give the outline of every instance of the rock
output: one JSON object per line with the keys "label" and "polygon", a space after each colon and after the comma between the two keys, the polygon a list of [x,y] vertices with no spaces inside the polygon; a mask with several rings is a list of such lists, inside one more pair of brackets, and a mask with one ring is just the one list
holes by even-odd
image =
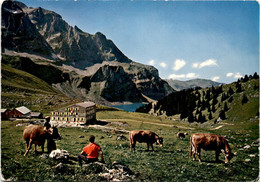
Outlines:
{"label": "rock", "polygon": [[110,170],[107,168],[107,165],[99,162],[93,162],[95,163],[83,164],[83,166],[86,170],[87,171],[90,173],[96,173],[94,174],[102,173],[106,173]]}
{"label": "rock", "polygon": [[50,158],[57,160],[63,160],[67,161],[69,157],[69,153],[65,150],[56,149],[58,150],[53,150],[49,155]]}
{"label": "rock", "polygon": [[116,139],[116,140],[120,140],[120,141],[124,140],[128,140],[125,136],[121,134],[122,135],[118,135]]}
{"label": "rock", "polygon": [[111,181],[130,181],[135,180],[135,176],[134,176],[132,171],[125,165],[120,162],[116,161],[115,160],[112,164],[112,169],[110,169],[106,172],[105,173],[101,173],[98,175],[104,179],[104,180]]}
{"label": "rock", "polygon": [[260,140],[260,139],[259,137],[256,141],[252,142],[252,144],[250,145],[255,146],[259,146]]}
{"label": "rock", "polygon": [[47,154],[42,154],[40,157],[41,158],[46,159],[50,156]]}
{"label": "rock", "polygon": [[54,168],[60,170],[62,170],[64,168],[64,164],[63,163],[59,163],[59,164],[53,167]]}
{"label": "rock", "polygon": [[217,119],[217,123],[221,122],[222,121],[223,121],[220,117]]}
{"label": "rock", "polygon": [[248,149],[252,147],[249,145],[247,145],[242,148],[247,149]]}
{"label": "rock", "polygon": [[253,158],[253,157],[257,156],[254,154],[250,154],[249,157]]}
{"label": "rock", "polygon": [[77,138],[85,138],[85,136],[80,136]]}
{"label": "rock", "polygon": [[104,136],[101,136],[100,139],[104,139]]}
{"label": "rock", "polygon": [[252,160],[250,159],[245,159],[245,162],[250,162]]}

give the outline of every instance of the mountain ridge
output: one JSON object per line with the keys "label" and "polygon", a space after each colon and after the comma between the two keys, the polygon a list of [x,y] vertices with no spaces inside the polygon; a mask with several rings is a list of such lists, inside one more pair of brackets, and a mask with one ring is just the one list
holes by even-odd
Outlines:
{"label": "mountain ridge", "polygon": [[[145,97],[157,100],[165,96],[174,91],[167,83],[159,77],[158,70],[154,67],[134,62],[125,56],[116,46],[112,41],[106,38],[106,36],[99,32],[93,35],[82,31],[77,26],[73,27],[63,20],[59,14],[42,8],[29,8],[25,5],[16,1],[5,1],[2,7],[4,15],[2,21],[3,38],[2,45],[3,55],[13,56],[13,58],[6,56],[3,58],[5,63],[14,67],[30,73],[46,81],[56,89],[70,97],[86,100],[90,100],[103,103],[128,101],[130,102],[143,101]],[[101,70],[104,74],[103,79],[97,80],[91,80],[91,77]],[[48,81],[43,73],[55,74]],[[120,77],[124,78],[124,84],[119,84]],[[16,64],[22,64],[24,67],[17,68]],[[20,14],[18,17],[14,12],[19,10]],[[114,69],[119,71],[109,72],[109,69]],[[106,75],[106,73],[112,73],[112,75]],[[112,93],[113,98],[108,97]],[[19,61],[14,64],[13,60]],[[22,33],[16,35],[17,31]],[[122,91],[123,95],[117,92]],[[130,93],[135,93],[132,97]],[[118,95],[113,95],[114,93],[118,93]],[[24,41],[16,41],[20,39]],[[27,32],[27,29],[32,31]],[[37,52],[36,50],[42,50]]]}
{"label": "mountain ridge", "polygon": [[198,87],[205,88],[215,86],[223,85],[223,83],[216,82],[211,80],[199,78],[195,78],[197,79],[193,79],[185,81],[184,81],[169,79],[165,79],[165,80],[174,90],[179,91],[185,89],[194,88]]}

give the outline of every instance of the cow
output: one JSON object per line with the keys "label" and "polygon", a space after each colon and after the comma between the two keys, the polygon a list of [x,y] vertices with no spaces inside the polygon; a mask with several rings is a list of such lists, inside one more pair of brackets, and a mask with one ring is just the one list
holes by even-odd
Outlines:
{"label": "cow", "polygon": [[218,157],[221,152],[224,154],[225,158],[225,163],[227,163],[232,159],[234,155],[231,151],[230,147],[226,139],[220,135],[207,133],[194,133],[196,134],[192,134],[190,138],[190,157],[193,157],[193,160],[197,160],[195,158],[195,154],[197,155],[200,163],[201,163],[200,153],[201,149],[208,150],[215,150],[216,160],[217,161],[219,161]]}
{"label": "cow", "polygon": [[177,136],[179,139],[184,138],[186,137],[184,136],[189,134],[187,133],[178,132],[177,135]]}
{"label": "cow", "polygon": [[151,131],[143,130],[134,130],[130,132],[130,145],[131,151],[133,150],[135,151],[136,140],[137,141],[140,143],[147,143],[147,151],[149,151],[149,144],[151,147],[154,152],[153,143],[159,144],[157,145],[162,146],[163,144],[163,138],[158,136],[158,135]]}
{"label": "cow", "polygon": [[40,125],[29,125],[25,127],[23,131],[23,137],[26,141],[26,151],[24,155],[25,156],[27,155],[33,143],[34,145],[35,143],[35,151],[37,154],[37,145],[41,146],[43,154],[44,152],[44,147],[45,141],[47,138],[48,144],[48,151],[49,153],[51,149],[52,150],[56,149],[56,145],[53,139],[61,139],[61,137],[58,132],[58,130],[56,127],[52,127],[47,130],[46,129],[44,126]]}

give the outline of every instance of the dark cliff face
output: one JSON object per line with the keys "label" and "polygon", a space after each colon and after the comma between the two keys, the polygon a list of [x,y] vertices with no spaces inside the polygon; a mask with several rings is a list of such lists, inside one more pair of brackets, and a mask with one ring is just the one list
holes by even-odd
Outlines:
{"label": "dark cliff face", "polygon": [[26,6],[22,3],[10,1],[4,1],[2,5],[2,19],[1,23],[2,33],[2,51],[4,52],[4,48],[18,52],[25,52],[43,55],[48,58],[51,57],[52,51],[51,47],[48,44],[41,36],[35,28],[31,22],[27,14],[23,11],[22,7],[25,8]]}
{"label": "dark cliff face", "polygon": [[[56,89],[64,93],[68,96],[82,99],[86,99],[101,103],[100,100],[104,103],[109,102],[120,102],[124,101],[137,102],[144,101],[144,95],[156,100],[165,96],[174,91],[168,84],[159,77],[158,70],[151,66],[148,66],[134,62],[127,58],[116,46],[112,41],[107,39],[106,36],[99,32],[93,35],[84,32],[76,26],[72,27],[65,22],[57,13],[40,8],[28,8],[24,4],[14,1],[4,1],[2,8],[2,49],[12,50],[18,52],[25,52],[32,56],[32,60],[21,58],[13,67],[30,73],[42,79],[51,85]],[[47,59],[48,64],[39,64],[33,61],[35,55],[39,55]],[[73,69],[62,68],[62,64],[73,66]],[[91,74],[81,74],[86,70],[90,70]],[[75,68],[81,70],[75,72]]]}
{"label": "dark cliff face", "polygon": [[97,82],[101,83],[103,82],[102,86],[100,86],[101,94],[102,97],[111,102],[129,101],[136,102],[141,102],[146,100],[143,98],[140,90],[138,90],[135,84],[129,76],[124,70],[123,67],[119,66],[112,66],[106,65],[102,67],[91,77],[91,82]]}
{"label": "dark cliff face", "polygon": [[103,34],[99,32],[94,35],[89,34],[84,32],[77,27],[73,27],[67,24],[62,18],[62,17],[54,12],[50,11],[40,8],[28,9],[27,7],[26,11],[31,21],[35,26],[37,30],[44,38],[52,48],[57,56],[62,60],[66,60],[68,64],[71,64],[75,67],[82,69],[89,66],[106,61],[115,61],[129,63],[131,62],[115,45],[112,41],[107,39]]}

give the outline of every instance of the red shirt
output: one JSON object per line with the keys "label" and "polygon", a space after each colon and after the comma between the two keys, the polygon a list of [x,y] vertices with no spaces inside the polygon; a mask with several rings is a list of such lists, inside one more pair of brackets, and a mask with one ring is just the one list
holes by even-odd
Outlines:
{"label": "red shirt", "polygon": [[101,149],[101,148],[98,144],[92,143],[90,143],[90,144],[83,148],[83,151],[87,154],[87,158],[98,158],[99,154],[99,152]]}

